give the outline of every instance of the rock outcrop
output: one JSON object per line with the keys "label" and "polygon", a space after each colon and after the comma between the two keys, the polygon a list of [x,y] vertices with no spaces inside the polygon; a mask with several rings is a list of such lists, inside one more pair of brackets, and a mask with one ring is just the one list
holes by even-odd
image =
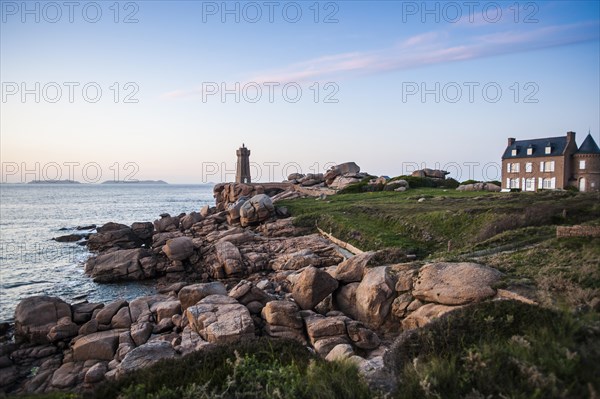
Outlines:
{"label": "rock outcrop", "polygon": [[357,287],[355,296],[356,300],[356,313],[357,319],[363,322],[370,327],[376,329],[382,325],[390,312],[392,301],[393,303],[395,291],[394,288],[395,284],[387,266],[379,266],[370,269],[366,272],[361,282]]}
{"label": "rock outcrop", "polygon": [[241,225],[245,227],[251,225],[266,221],[273,213],[275,209],[270,197],[264,194],[257,194],[244,203],[239,210],[240,220]]}
{"label": "rock outcrop", "polygon": [[239,303],[234,299],[225,295],[210,295],[201,300],[198,304],[187,308],[185,313],[191,328],[201,336],[206,341],[219,344],[236,342],[242,340],[255,337],[253,321],[247,308]]}
{"label": "rock outcrop", "polygon": [[461,185],[459,185],[456,190],[461,191],[480,191],[499,192],[501,191],[501,187],[495,184],[491,183],[487,183],[479,182],[480,183],[476,183]]}
{"label": "rock outcrop", "polygon": [[427,168],[424,169],[418,170],[413,172],[411,176],[418,177],[424,177],[436,179],[445,179],[447,175],[451,173],[443,170],[435,170]]}
{"label": "rock outcrop", "polygon": [[324,174],[324,179],[328,186],[332,185],[336,178],[347,175],[355,175],[360,173],[360,167],[356,163],[352,162],[347,162],[332,167]]}
{"label": "rock outcrop", "polygon": [[[131,227],[121,224],[111,222],[97,228],[97,233],[90,235],[87,244],[88,248],[92,251],[104,251],[112,248],[123,249],[128,249],[139,248],[144,242],[146,240],[137,235]],[[136,230],[142,233],[142,236],[147,236],[147,233],[140,231],[139,226],[136,226]]]}
{"label": "rock outcrop", "polygon": [[336,279],[323,270],[310,266],[301,272],[299,276],[296,280],[293,285],[292,295],[294,299],[302,309],[312,309],[320,302],[337,289],[338,283]]}
{"label": "rock outcrop", "polygon": [[150,251],[142,248],[130,249],[117,250],[96,256],[87,260],[85,267],[85,271],[97,282],[108,282],[134,280],[139,280],[155,276],[155,261]]}
{"label": "rock outcrop", "polygon": [[460,305],[473,302],[477,302],[494,296],[496,292],[492,286],[501,279],[502,273],[494,269],[474,263],[432,263],[421,268],[414,286],[413,293],[414,297],[424,301],[448,305]]}
{"label": "rock outcrop", "polygon": [[71,320],[71,306],[58,298],[46,296],[37,296],[23,299],[15,309],[15,333],[16,337],[36,344],[42,344],[50,342],[48,335],[53,327],[57,325],[58,321],[64,319]]}
{"label": "rock outcrop", "polygon": [[188,259],[194,252],[194,245],[192,239],[184,236],[185,237],[178,237],[167,240],[166,244],[164,245],[162,249],[166,256],[171,260],[178,261],[182,261]]}

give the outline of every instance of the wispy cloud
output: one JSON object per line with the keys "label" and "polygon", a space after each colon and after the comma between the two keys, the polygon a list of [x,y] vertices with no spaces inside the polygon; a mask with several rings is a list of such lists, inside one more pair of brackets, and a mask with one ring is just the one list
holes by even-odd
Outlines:
{"label": "wispy cloud", "polygon": [[[402,39],[393,47],[371,51],[334,54],[307,60],[274,70],[262,72],[248,77],[245,81],[258,83],[273,82],[283,84],[292,82],[303,83],[333,79],[339,80],[355,76],[368,75],[417,68],[430,65],[449,63],[507,54],[531,51],[547,48],[591,41],[599,39],[600,26],[598,21],[564,25],[541,26],[531,29],[531,25],[521,28],[508,29],[498,32],[462,37],[456,40],[446,31],[432,31]],[[165,94],[164,98],[177,98],[203,94],[201,89],[175,90]]]}

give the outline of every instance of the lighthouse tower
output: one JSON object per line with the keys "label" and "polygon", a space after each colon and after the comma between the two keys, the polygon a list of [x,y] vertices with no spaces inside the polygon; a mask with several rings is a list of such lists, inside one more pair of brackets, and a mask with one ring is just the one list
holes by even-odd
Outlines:
{"label": "lighthouse tower", "polygon": [[237,183],[251,183],[249,158],[250,154],[250,150],[243,145],[236,151],[237,157],[236,182]]}

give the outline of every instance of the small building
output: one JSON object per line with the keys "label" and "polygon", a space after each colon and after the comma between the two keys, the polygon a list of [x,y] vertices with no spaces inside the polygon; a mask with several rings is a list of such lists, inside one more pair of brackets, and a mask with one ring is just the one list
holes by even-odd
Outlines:
{"label": "small building", "polygon": [[579,148],[575,140],[576,132],[567,132],[566,136],[524,140],[508,139],[508,144],[502,157],[502,189],[519,189],[525,191],[536,191],[544,189],[565,189],[569,187],[575,187],[583,192],[590,191],[600,191],[600,150],[590,133]]}

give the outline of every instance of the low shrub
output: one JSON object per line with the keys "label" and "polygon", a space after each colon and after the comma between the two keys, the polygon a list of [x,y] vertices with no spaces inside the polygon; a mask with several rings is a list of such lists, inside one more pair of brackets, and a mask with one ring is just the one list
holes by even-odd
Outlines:
{"label": "low shrub", "polygon": [[458,181],[452,178],[447,178],[447,179],[436,181],[437,187],[439,188],[456,189],[460,184]]}
{"label": "low shrub", "polygon": [[433,188],[437,187],[436,183],[434,179],[424,177],[406,176],[401,176],[397,178],[399,179],[406,180],[408,183],[410,188],[421,188],[426,187]]}
{"label": "low shrub", "polygon": [[464,181],[459,184],[463,185],[466,185],[479,183],[481,182],[474,180],[471,179]]}
{"label": "low shrub", "polygon": [[454,311],[422,328],[405,332],[397,339],[385,359],[386,365],[397,372],[399,389],[396,398],[428,398],[501,397],[522,398],[587,397],[600,390],[600,371],[596,366],[600,360],[600,333],[597,327],[590,327],[597,323],[597,315],[591,315],[595,319],[586,323],[577,319],[572,315],[514,301],[496,301],[473,305]]}
{"label": "low shrub", "polygon": [[[357,183],[351,184],[342,189],[338,191],[338,194],[355,194],[365,192],[381,191],[382,185],[368,185],[369,181],[378,177],[374,176],[369,176],[364,177],[361,181]],[[381,189],[376,189],[379,187]]]}
{"label": "low shrub", "polygon": [[327,362],[314,356],[302,345],[294,341],[260,339],[232,345],[221,346],[191,354],[183,358],[162,361],[149,368],[137,371],[116,381],[105,383],[94,392],[93,397],[98,398],[147,399],[194,398],[263,398],[267,399],[298,398],[370,398],[372,393],[359,375],[356,366],[347,362]]}

